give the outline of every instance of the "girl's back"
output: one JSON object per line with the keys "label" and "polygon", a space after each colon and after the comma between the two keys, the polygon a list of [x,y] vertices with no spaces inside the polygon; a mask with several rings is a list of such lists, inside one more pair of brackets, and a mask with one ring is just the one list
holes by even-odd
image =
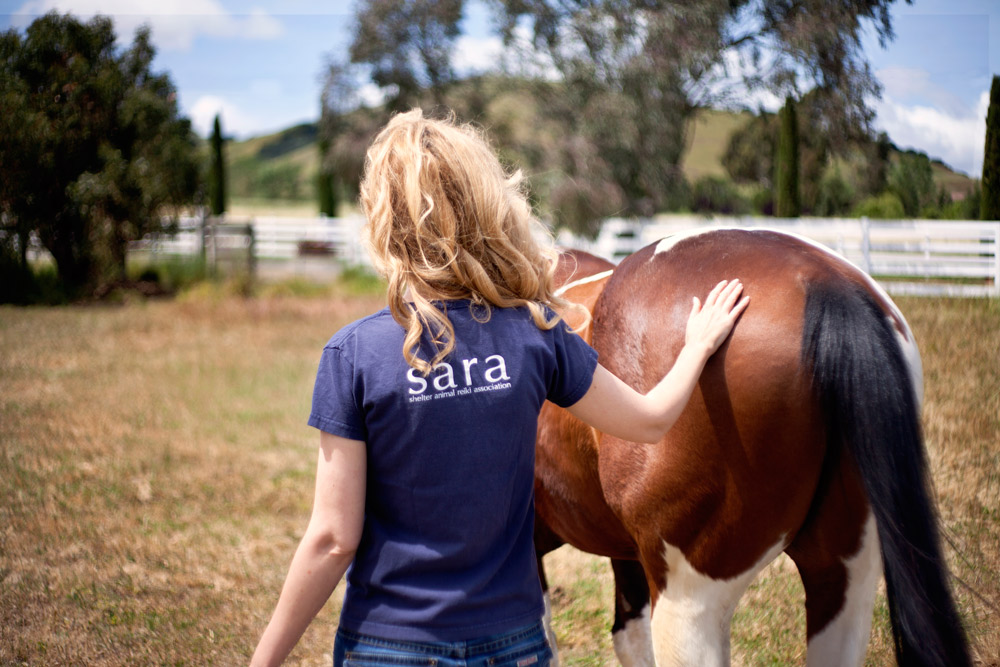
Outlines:
{"label": "girl's back", "polygon": [[465,640],[537,621],[543,611],[532,544],[534,447],[538,413],[545,399],[570,406],[588,390],[597,356],[563,325],[547,331],[538,328],[526,308],[493,309],[487,322],[484,309],[461,300],[435,303],[454,327],[455,349],[426,376],[407,364],[400,353],[405,333],[386,309],[335,334],[324,350],[317,381],[310,424],[325,431],[368,443],[368,486],[365,529],[352,570],[341,624],[351,631],[416,640]]}

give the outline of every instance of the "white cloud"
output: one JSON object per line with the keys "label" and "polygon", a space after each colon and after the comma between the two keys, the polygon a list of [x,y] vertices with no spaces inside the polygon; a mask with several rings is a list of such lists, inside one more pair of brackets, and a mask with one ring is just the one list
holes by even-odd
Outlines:
{"label": "white cloud", "polygon": [[234,137],[240,140],[285,129],[295,124],[316,121],[316,115],[310,107],[304,108],[294,103],[290,105],[262,103],[259,96],[241,94],[222,96],[209,94],[198,97],[192,105],[182,104],[183,114],[191,119],[194,130],[203,137],[210,136],[216,114],[220,115],[223,132],[228,137]]}
{"label": "white cloud", "polygon": [[956,114],[934,107],[919,105],[906,105],[887,95],[875,105],[877,116],[876,125],[885,130],[893,142],[903,148],[914,148],[925,152],[933,158],[939,158],[952,167],[977,178],[981,174],[985,137],[985,120],[989,102],[988,91],[983,91],[974,110],[968,110],[964,113]]}
{"label": "white cloud", "polygon": [[527,21],[523,19],[515,25],[510,42],[507,47],[501,49],[498,59],[498,64],[501,70],[516,76],[535,77],[552,81],[558,81],[561,76],[552,58],[548,53],[536,49],[533,40],[533,32]]}
{"label": "white cloud", "polygon": [[691,92],[702,101],[714,106],[721,106],[727,108],[745,108],[753,110],[762,109],[772,112],[776,111],[783,106],[785,99],[764,86],[750,88],[746,82],[760,71],[767,69],[768,63],[756,67],[745,59],[737,49],[732,48],[723,52],[721,61],[716,64],[700,84],[693,87]]}
{"label": "white cloud", "polygon": [[233,103],[218,96],[206,95],[197,99],[188,113],[195,131],[202,136],[206,137],[212,132],[215,116],[220,114],[220,121],[224,135],[229,136],[244,137],[257,133],[262,124],[260,119],[245,112]]}
{"label": "white cloud", "polygon": [[120,41],[130,41],[136,29],[145,24],[150,26],[154,43],[163,50],[189,50],[198,35],[218,37],[268,40],[282,36],[285,26],[276,18],[257,7],[244,14],[234,14],[224,9],[218,0],[28,0],[14,14],[26,17],[37,16],[53,10],[73,14],[81,18],[89,18],[97,14],[113,16]]}
{"label": "white cloud", "polygon": [[893,66],[881,69],[876,72],[876,77],[882,84],[885,95],[903,103],[917,104],[922,103],[945,111],[950,114],[959,115],[968,110],[957,95],[931,80],[930,72],[922,69]]}
{"label": "white cloud", "polygon": [[376,107],[384,103],[388,96],[387,92],[382,89],[374,83],[368,82],[360,87],[358,91],[358,97],[364,105],[371,107]]}
{"label": "white cloud", "polygon": [[495,69],[500,62],[503,49],[502,42],[499,37],[482,37],[478,38],[466,36],[461,36],[456,43],[453,58],[455,69],[460,73],[481,72]]}
{"label": "white cloud", "polygon": [[280,21],[263,10],[259,8],[253,8],[241,26],[237,24],[241,29],[245,29],[245,36],[249,38],[267,40],[274,39],[284,34],[284,26]]}

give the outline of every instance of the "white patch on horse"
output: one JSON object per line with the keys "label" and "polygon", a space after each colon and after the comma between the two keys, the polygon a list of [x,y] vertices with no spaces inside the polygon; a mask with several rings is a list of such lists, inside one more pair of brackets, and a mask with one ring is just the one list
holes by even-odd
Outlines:
{"label": "white patch on horse", "polygon": [[577,286],[597,281],[607,277],[613,273],[613,269],[612,269],[576,280],[557,289],[554,293],[557,296],[561,296],[569,289]]}
{"label": "white patch on horse", "polygon": [[[922,368],[922,363],[919,351],[911,333],[907,339],[894,329],[902,352],[908,368],[916,397],[918,409],[923,403],[924,389],[923,385]],[[908,326],[903,319],[904,325]]]}
{"label": "white patch on horse", "polygon": [[655,667],[656,663],[652,651],[652,641],[650,611],[650,606],[647,602],[640,615],[628,621],[622,629],[613,634],[613,643],[616,656],[623,667]]}
{"label": "white patch on horse", "polygon": [[695,228],[678,232],[662,239],[657,245],[652,257],[667,252],[681,241],[707,233],[738,228],[730,228],[712,227],[710,228]]}
{"label": "white patch on horse", "polygon": [[686,559],[680,549],[664,542],[665,557],[668,570],[666,587],[660,593],[652,613],[651,626],[656,664],[661,667],[674,666],[725,667],[730,664],[730,625],[737,603],[755,576],[787,547],[786,535],[768,550],[746,571],[730,579],[717,580],[698,572]]}
{"label": "white patch on horse", "polygon": [[552,626],[552,610],[551,599],[548,591],[543,592],[544,611],[542,621],[546,639],[552,654],[552,659],[550,663],[553,667],[558,667],[559,663],[558,655],[558,651],[555,633]]}
{"label": "white patch on horse", "polygon": [[874,517],[870,514],[865,526],[859,551],[853,556],[843,561],[848,573],[844,605],[840,611],[823,630],[809,640],[807,652],[807,667],[816,667],[862,665],[865,660],[870,634],[872,616],[878,584],[882,571],[879,543]]}

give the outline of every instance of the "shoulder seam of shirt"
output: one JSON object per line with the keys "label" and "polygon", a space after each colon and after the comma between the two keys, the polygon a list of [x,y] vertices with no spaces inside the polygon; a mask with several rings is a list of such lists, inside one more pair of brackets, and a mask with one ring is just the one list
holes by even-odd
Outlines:
{"label": "shoulder seam of shirt", "polygon": [[381,319],[385,317],[392,317],[390,312],[385,309],[376,312],[354,321],[338,330],[327,342],[324,346],[324,349],[334,349],[342,352],[342,342],[333,343],[334,339],[343,339],[355,335],[357,330],[365,323],[370,320]]}

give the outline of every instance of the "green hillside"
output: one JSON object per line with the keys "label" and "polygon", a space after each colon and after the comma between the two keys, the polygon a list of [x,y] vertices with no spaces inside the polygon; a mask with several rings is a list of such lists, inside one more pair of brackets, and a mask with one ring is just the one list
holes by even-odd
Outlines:
{"label": "green hillside", "polygon": [[[316,145],[318,126],[315,122],[294,126],[276,133],[228,143],[227,148],[232,211],[241,215],[268,214],[309,216],[317,214],[315,182],[319,164],[319,157]],[[732,133],[752,117],[748,112],[734,112],[710,109],[700,112],[692,122],[688,139],[688,149],[682,161],[685,177],[692,183],[704,176],[726,176],[721,161]],[[962,199],[973,188],[974,180],[949,168],[938,160],[932,160],[935,181],[956,199]]]}
{"label": "green hillside", "polygon": [[953,199],[963,199],[972,189],[976,181],[962,173],[955,172],[942,162],[938,160],[932,159],[932,169],[934,174],[935,182],[951,195]]}
{"label": "green hillside", "polygon": [[682,169],[688,181],[693,182],[704,176],[727,176],[721,161],[726,151],[731,134],[749,120],[751,116],[748,112],[733,112],[708,109],[698,113],[689,130],[688,148],[682,161]]}
{"label": "green hillside", "polygon": [[315,182],[319,164],[317,145],[318,124],[310,123],[294,126],[276,133],[228,143],[226,148],[231,198],[231,210],[235,213],[251,214],[256,213],[306,215],[316,215]]}

